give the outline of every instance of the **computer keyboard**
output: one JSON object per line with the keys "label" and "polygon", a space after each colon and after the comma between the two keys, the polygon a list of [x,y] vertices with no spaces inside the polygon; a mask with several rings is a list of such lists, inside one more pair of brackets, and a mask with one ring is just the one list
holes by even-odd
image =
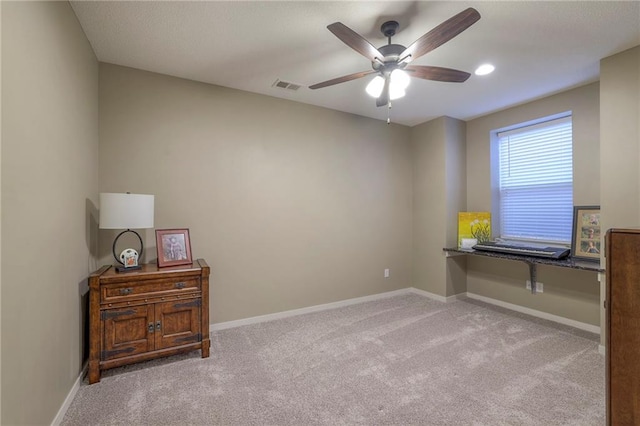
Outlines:
{"label": "computer keyboard", "polygon": [[473,246],[474,250],[497,252],[503,253],[524,255],[528,256],[541,257],[556,259],[562,259],[568,256],[570,252],[570,250],[566,248],[552,247],[540,247],[510,244],[495,242],[482,242],[484,243],[479,243]]}

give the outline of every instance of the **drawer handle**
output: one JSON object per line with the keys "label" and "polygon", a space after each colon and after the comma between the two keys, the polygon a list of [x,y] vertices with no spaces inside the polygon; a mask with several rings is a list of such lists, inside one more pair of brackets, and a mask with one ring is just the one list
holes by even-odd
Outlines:
{"label": "drawer handle", "polygon": [[177,282],[176,284],[175,282],[175,287],[179,289],[183,289],[186,285],[185,282]]}
{"label": "drawer handle", "polygon": [[123,288],[125,289],[120,289],[120,294],[123,295],[127,295],[132,293],[132,288]]}
{"label": "drawer handle", "polygon": [[153,322],[150,322],[148,325],[148,329],[149,333],[153,333],[154,331],[154,326]]}

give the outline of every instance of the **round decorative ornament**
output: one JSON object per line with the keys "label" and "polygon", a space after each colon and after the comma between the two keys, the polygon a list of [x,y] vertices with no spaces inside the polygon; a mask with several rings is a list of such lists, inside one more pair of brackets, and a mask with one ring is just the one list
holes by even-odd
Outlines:
{"label": "round decorative ornament", "polygon": [[121,262],[124,264],[125,268],[138,266],[138,259],[139,255],[137,251],[131,248],[127,248],[121,252],[120,257]]}

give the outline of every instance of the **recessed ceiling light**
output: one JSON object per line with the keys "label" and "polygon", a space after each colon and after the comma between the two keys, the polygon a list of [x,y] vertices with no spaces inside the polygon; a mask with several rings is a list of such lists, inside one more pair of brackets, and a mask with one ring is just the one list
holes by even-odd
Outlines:
{"label": "recessed ceiling light", "polygon": [[489,74],[494,71],[495,67],[493,65],[489,64],[483,64],[476,69],[475,72],[476,75],[485,75]]}

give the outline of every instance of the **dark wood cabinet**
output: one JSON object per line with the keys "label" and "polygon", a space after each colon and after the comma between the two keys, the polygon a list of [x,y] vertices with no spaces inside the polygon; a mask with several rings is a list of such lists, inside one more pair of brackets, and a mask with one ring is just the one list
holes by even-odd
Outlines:
{"label": "dark wood cabinet", "polygon": [[606,275],[607,279],[606,314],[607,322],[606,351],[607,425],[621,426],[640,424],[640,229],[610,229],[606,236]]}
{"label": "dark wood cabinet", "polygon": [[113,267],[106,266],[92,274],[89,279],[90,293],[90,348],[88,377],[90,385],[99,381],[101,370],[179,353],[201,349],[203,359],[209,356],[209,315],[208,308],[209,286],[209,268],[204,260],[199,259],[191,265],[177,267],[161,268],[151,264],[143,265],[139,271],[117,273]]}

